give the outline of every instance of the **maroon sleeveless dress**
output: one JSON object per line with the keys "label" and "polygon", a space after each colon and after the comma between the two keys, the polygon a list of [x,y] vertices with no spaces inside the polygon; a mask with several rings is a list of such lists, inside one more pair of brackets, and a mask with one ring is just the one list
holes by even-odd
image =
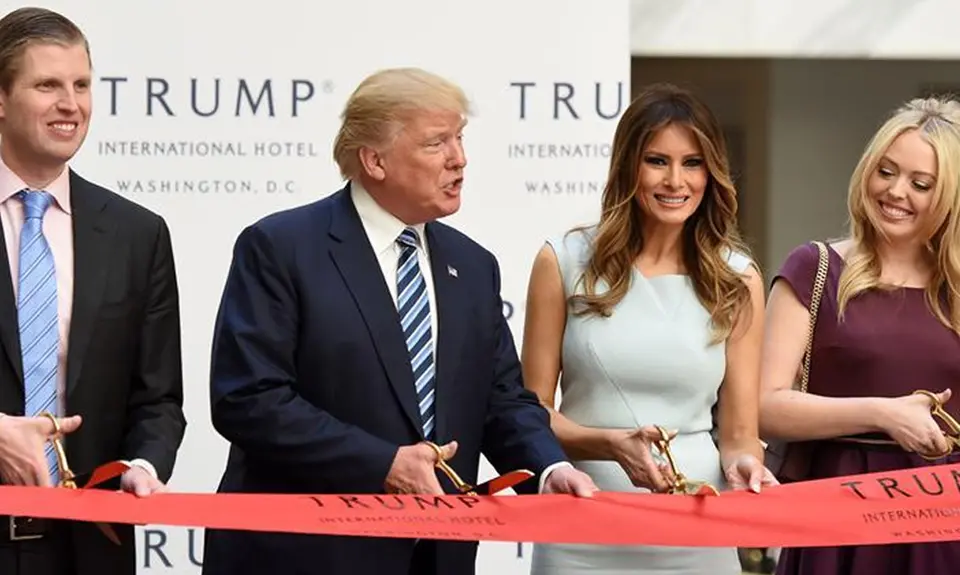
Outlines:
{"label": "maroon sleeveless dress", "polygon": [[[848,303],[842,324],[837,321],[837,296],[840,273],[846,263],[833,248],[828,247],[829,269],[815,331],[808,391],[822,396],[841,397],[897,397],[922,389],[938,392],[950,386],[954,395],[945,408],[956,418],[960,418],[960,338],[940,323],[926,305],[924,289],[903,288],[892,291],[875,290],[861,295]],[[943,543],[783,549],[778,564],[777,575],[935,575],[960,572],[960,542]],[[955,452],[946,458],[931,462],[895,447],[828,441],[817,442],[812,461],[812,479],[868,473],[960,462],[960,453]],[[782,279],[791,286],[805,306],[809,308],[818,262],[818,249],[811,243],[794,248],[773,280]]]}

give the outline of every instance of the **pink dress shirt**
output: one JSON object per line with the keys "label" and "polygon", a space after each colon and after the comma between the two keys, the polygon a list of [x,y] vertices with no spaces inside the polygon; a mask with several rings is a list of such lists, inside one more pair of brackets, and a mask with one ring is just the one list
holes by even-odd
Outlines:
{"label": "pink dress shirt", "polygon": [[[57,280],[59,326],[58,381],[59,413],[66,416],[64,403],[67,361],[68,339],[72,309],[73,291],[73,249],[72,220],[70,202],[69,172],[65,167],[61,174],[44,189],[55,198],[44,216],[43,231],[53,255]],[[0,219],[3,229],[14,295],[18,294],[20,236],[24,221],[24,204],[14,195],[30,187],[0,159]]]}

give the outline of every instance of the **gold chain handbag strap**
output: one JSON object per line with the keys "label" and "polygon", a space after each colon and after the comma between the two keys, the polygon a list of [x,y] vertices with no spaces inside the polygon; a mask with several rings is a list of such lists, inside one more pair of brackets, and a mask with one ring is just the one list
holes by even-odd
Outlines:
{"label": "gold chain handbag strap", "polygon": [[822,242],[814,241],[819,252],[817,273],[814,282],[809,312],[810,318],[805,351],[801,375],[800,392],[805,394],[808,388],[813,339],[819,308],[826,282],[829,258],[826,245]]}

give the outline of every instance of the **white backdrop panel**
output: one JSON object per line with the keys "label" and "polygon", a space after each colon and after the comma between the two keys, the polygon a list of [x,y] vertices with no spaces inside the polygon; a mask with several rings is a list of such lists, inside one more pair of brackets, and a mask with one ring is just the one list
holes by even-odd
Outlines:
{"label": "white backdrop panel", "polygon": [[[350,92],[363,77],[382,67],[420,66],[445,75],[464,86],[477,112],[466,130],[467,169],[462,210],[448,221],[493,250],[502,262],[505,310],[518,343],[522,333],[524,293],[533,256],[547,236],[596,218],[615,121],[629,100],[629,21],[627,0],[491,0],[468,3],[437,0],[355,0],[332,2],[282,0],[253,4],[225,0],[145,2],[122,0],[61,0],[41,3],[73,18],[87,33],[93,49],[95,104],[91,134],[73,166],[84,175],[164,215],[171,227],[181,292],[188,430],[170,487],[178,491],[207,492],[215,490],[225,461],[227,447],[208,422],[208,373],[211,330],[235,238],[242,228],[267,213],[320,199],[342,186],[330,153],[339,113]],[[197,574],[202,556],[202,531],[151,526],[138,530],[138,557],[141,573]],[[529,547],[506,543],[482,544],[478,572],[508,575],[528,572]],[[4,13],[19,5],[2,0]]]}

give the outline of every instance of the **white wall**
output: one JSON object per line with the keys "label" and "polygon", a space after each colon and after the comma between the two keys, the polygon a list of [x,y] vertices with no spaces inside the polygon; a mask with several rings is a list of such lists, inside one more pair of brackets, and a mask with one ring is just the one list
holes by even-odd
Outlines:
{"label": "white wall", "polygon": [[960,57],[960,44],[956,40],[956,24],[960,17],[960,3],[953,0],[693,0],[631,0],[631,48],[634,55],[652,55],[722,57],[782,57],[942,59]]}

